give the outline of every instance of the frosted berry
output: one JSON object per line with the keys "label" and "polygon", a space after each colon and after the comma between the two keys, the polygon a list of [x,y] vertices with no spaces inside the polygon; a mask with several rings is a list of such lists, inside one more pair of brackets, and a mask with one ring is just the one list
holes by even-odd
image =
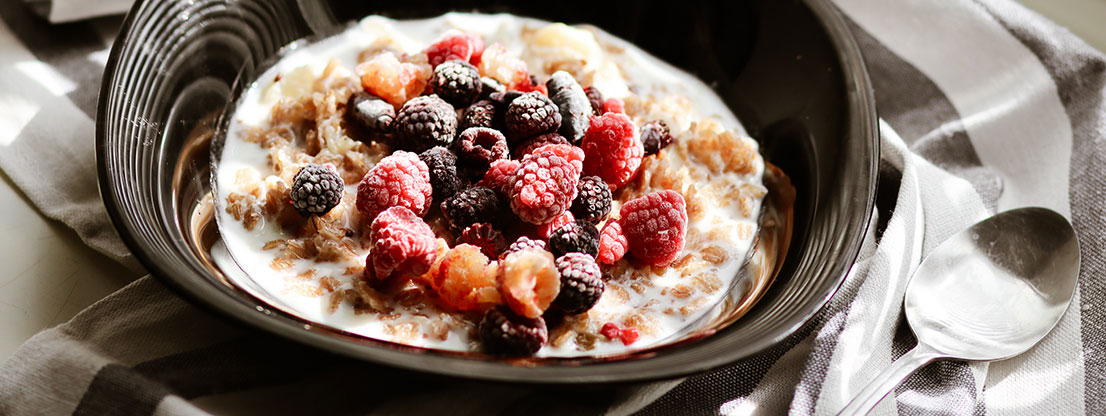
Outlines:
{"label": "frosted berry", "polygon": [[644,150],[643,146],[636,136],[636,129],[632,121],[626,115],[617,113],[606,113],[601,116],[591,118],[591,125],[581,144],[585,155],[583,174],[598,176],[602,179],[614,190],[620,188],[635,176],[643,158]]}
{"label": "frosted berry", "polygon": [[599,246],[599,232],[594,225],[588,222],[574,222],[561,227],[554,231],[549,239],[548,246],[550,251],[556,256],[562,256],[568,253],[577,252],[589,255],[594,258],[597,255]]}
{"label": "frosted berry", "polygon": [[562,117],[556,104],[548,97],[536,92],[528,92],[514,99],[507,108],[504,120],[504,130],[508,137],[514,144],[536,135],[556,131],[561,125]]}
{"label": "frosted berry", "polygon": [[610,98],[603,102],[604,113],[620,113],[624,114],[625,110],[623,101],[617,98]]}
{"label": "frosted berry", "polygon": [[423,161],[428,167],[430,181],[433,193],[433,201],[439,202],[451,196],[464,187],[464,182],[457,172],[457,159],[456,155],[444,147],[437,146],[427,150],[419,155],[419,159]]}
{"label": "frosted berry", "polygon": [[546,85],[549,90],[549,97],[557,106],[562,118],[561,126],[558,130],[560,134],[576,144],[589,127],[589,117],[592,112],[591,105],[585,92],[571,75],[563,71],[554,72]]}
{"label": "frosted berry", "polygon": [[508,255],[515,252],[532,249],[541,250],[546,250],[546,243],[542,240],[531,239],[525,236],[520,236],[517,240],[511,243],[500,255],[500,261]]}
{"label": "frosted berry", "polygon": [[645,123],[640,130],[640,140],[642,141],[645,155],[651,155],[659,153],[660,150],[668,146],[673,142],[673,138],[667,125],[663,121],[657,120]]}
{"label": "frosted berry", "polygon": [[466,167],[478,172],[484,172],[488,170],[492,162],[509,158],[509,151],[506,139],[499,131],[484,127],[473,127],[463,131],[456,141],[455,146],[459,162]]}
{"label": "frosted berry", "polygon": [[497,113],[497,107],[495,103],[489,100],[481,100],[472,104],[465,109],[459,123],[458,130],[462,132],[473,127],[479,127],[494,128],[494,123]]}
{"label": "frosted berry", "polygon": [[344,184],[341,178],[335,170],[326,166],[315,164],[308,164],[299,170],[294,177],[293,184],[289,193],[292,205],[300,215],[307,217],[313,215],[324,215],[340,203],[344,190]]}
{"label": "frosted berry", "polygon": [[508,90],[515,89],[517,90],[519,86],[530,84],[529,73],[526,63],[508,51],[503,45],[497,43],[488,46],[484,51],[479,64],[477,65],[481,75],[493,78],[505,85]]}
{"label": "frosted berry", "polygon": [[597,116],[604,114],[604,98],[599,90],[592,86],[587,86],[584,90],[592,109],[592,114]]}
{"label": "frosted berry", "polygon": [[454,108],[436,95],[430,95],[417,97],[407,102],[400,110],[393,124],[395,140],[395,147],[405,150],[420,152],[435,146],[449,147],[453,142],[458,122]]}
{"label": "frosted berry", "polygon": [[553,304],[569,314],[576,314],[585,312],[597,303],[605,288],[600,268],[592,257],[581,253],[572,252],[557,258],[555,262],[559,273],[561,286],[560,291]]}
{"label": "frosted berry", "polygon": [[551,221],[537,226],[537,236],[542,239],[548,240],[555,231],[562,227],[575,222],[575,219],[573,215],[570,211],[566,211]]}
{"label": "frosted berry", "polygon": [[597,176],[585,176],[580,179],[578,186],[578,193],[571,207],[571,211],[577,220],[590,222],[596,224],[607,218],[611,209],[612,199],[612,194],[608,185],[602,179]]}
{"label": "frosted berry", "polygon": [[432,73],[432,69],[429,65],[409,62],[401,62],[392,52],[383,52],[356,66],[355,71],[360,78],[364,90],[387,101],[394,106],[400,106],[423,92]]}
{"label": "frosted berry", "polygon": [[492,259],[498,258],[499,254],[506,247],[506,242],[502,234],[495,227],[488,223],[474,223],[463,230],[457,240],[457,244],[468,244],[479,248],[483,254]]}
{"label": "frosted berry", "polygon": [[478,310],[485,310],[503,301],[496,287],[497,266],[493,263],[489,265],[489,259],[477,247],[467,244],[459,244],[446,253],[431,281],[431,286],[437,293],[442,302],[453,308],[461,311]]}
{"label": "frosted berry", "polygon": [[378,213],[392,206],[403,206],[421,217],[428,212],[432,198],[432,190],[428,166],[413,153],[402,151],[398,151],[380,160],[365,176],[358,185],[356,207],[367,220],[375,218]]}
{"label": "frosted berry", "polygon": [[478,326],[478,332],[485,351],[490,354],[513,356],[523,356],[535,354],[548,340],[548,331],[545,321],[540,317],[528,318],[517,315],[508,308],[501,306],[497,306],[487,311]]}
{"label": "frosted berry", "polygon": [[505,205],[496,192],[488,187],[474,186],[461,191],[441,203],[442,214],[453,228],[462,230],[476,223],[502,223],[506,209]]}
{"label": "frosted berry", "polygon": [[485,48],[483,40],[479,36],[454,30],[450,30],[444,34],[439,39],[424,50],[430,64],[435,67],[449,60],[460,60],[468,62],[474,65],[479,64]]}
{"label": "frosted berry", "polygon": [[509,196],[511,209],[524,221],[534,224],[543,224],[549,222],[566,211],[576,196],[581,162],[583,155],[581,149],[566,145],[546,145],[524,157],[514,177]]}
{"label": "frosted berry", "polygon": [[598,262],[604,264],[613,264],[622,259],[627,251],[629,244],[626,238],[622,233],[621,225],[616,221],[607,221],[600,233],[599,240],[599,246],[597,258]]}
{"label": "frosted berry", "polygon": [[500,292],[509,307],[516,313],[524,317],[535,318],[540,317],[556,297],[560,289],[559,275],[553,257],[548,251],[529,249],[515,252],[508,254],[499,264],[497,280]]}
{"label": "frosted berry", "polygon": [[682,195],[672,190],[663,190],[654,192],[630,201],[621,207],[619,224],[629,244],[629,252],[636,258],[652,266],[666,267],[674,261],[684,246],[688,220],[685,201]]}
{"label": "frosted berry", "polygon": [[482,87],[479,99],[489,99],[490,95],[494,93],[501,93],[507,90],[504,84],[493,78],[482,75],[481,80]]}
{"label": "frosted berry", "polygon": [[395,277],[402,278],[419,275],[427,272],[436,259],[437,253],[437,239],[434,233],[422,219],[407,208],[400,206],[395,206],[385,210],[372,221],[370,233],[370,251],[366,259],[365,278],[372,282],[380,281]]}
{"label": "frosted berry", "polygon": [[467,62],[459,60],[450,60],[437,65],[434,69],[433,74],[428,82],[427,91],[437,95],[456,108],[462,108],[471,104],[479,97],[483,85],[480,80],[480,76],[475,66]]}
{"label": "frosted berry", "polygon": [[527,140],[513,150],[513,156],[517,159],[521,159],[526,155],[543,146],[551,144],[571,144],[567,139],[558,133],[553,132],[536,136]]}
{"label": "frosted berry", "polygon": [[515,174],[520,166],[520,162],[516,160],[509,160],[500,159],[492,162],[484,177],[474,185],[487,187],[492,189],[505,198],[509,196],[510,189],[513,184]]}

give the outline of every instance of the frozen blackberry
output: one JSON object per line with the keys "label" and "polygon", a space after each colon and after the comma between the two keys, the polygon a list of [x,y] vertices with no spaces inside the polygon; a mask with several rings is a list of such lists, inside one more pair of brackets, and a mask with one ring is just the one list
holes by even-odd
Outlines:
{"label": "frozen blackberry", "polygon": [[294,177],[293,184],[289,194],[293,207],[303,216],[307,217],[311,215],[324,215],[337,205],[340,201],[344,190],[344,183],[336,171],[326,166],[315,164],[308,164],[299,171]]}
{"label": "frozen blackberry", "polygon": [[486,312],[484,317],[479,324],[478,331],[486,353],[498,355],[522,356],[535,354],[548,340],[548,331],[543,317],[527,318],[516,314],[504,305],[499,305]]}
{"label": "frozen blackberry", "polygon": [[452,227],[458,230],[462,230],[477,222],[500,224],[506,211],[506,205],[494,190],[480,185],[463,190],[448,198],[441,203],[441,209],[443,214]]}
{"label": "frozen blackberry", "polygon": [[505,114],[504,127],[508,137],[513,143],[518,143],[529,137],[548,132],[557,131],[561,124],[562,117],[556,104],[549,98],[538,92],[528,92],[516,98],[510,103]]}
{"label": "frozen blackberry", "polygon": [[480,100],[467,107],[463,113],[459,125],[458,131],[462,132],[473,127],[479,127],[494,128],[497,114],[497,106],[493,101],[487,100]]}
{"label": "frozen blackberry", "polygon": [[554,255],[559,257],[572,252],[577,252],[586,254],[594,258],[598,255],[599,241],[599,233],[595,225],[588,222],[575,222],[556,229],[550,236],[548,245],[550,250]]}
{"label": "frozen blackberry", "polygon": [[355,139],[365,142],[372,140],[381,140],[391,133],[392,124],[395,118],[395,111],[392,105],[386,101],[370,93],[364,91],[360,91],[351,95],[348,101],[345,114],[348,130]]}
{"label": "frozen blackberry", "polygon": [[593,258],[585,254],[573,252],[564,255],[556,259],[555,263],[560,275],[560,290],[557,297],[553,303],[568,314],[576,314],[585,312],[597,303],[605,288],[600,268]]}
{"label": "frozen blackberry", "polygon": [[457,171],[457,158],[455,154],[449,150],[440,146],[436,146],[419,154],[419,158],[428,166],[434,202],[439,202],[450,197],[464,187],[464,182]]}
{"label": "frozen blackberry", "polygon": [[501,260],[510,254],[519,251],[530,249],[535,249],[546,250],[546,243],[542,240],[531,239],[525,236],[520,236],[517,240],[513,242],[504,250],[502,252],[499,257]]}
{"label": "frozen blackberry", "polygon": [[668,146],[674,141],[667,124],[660,120],[655,120],[643,124],[640,129],[640,138],[644,147],[644,155],[651,155],[656,154],[662,149]]}
{"label": "frozen blackberry", "polygon": [[452,143],[455,135],[458,122],[456,114],[452,106],[435,95],[416,97],[406,102],[400,110],[393,124],[395,139],[395,147],[404,150],[421,152],[435,146],[449,147]]}
{"label": "frozen blackberry", "polygon": [[593,111],[587,96],[583,89],[569,73],[562,71],[556,71],[546,84],[551,99],[558,107],[562,120],[559,133],[574,144],[579,144],[580,140],[590,125],[589,118]]}
{"label": "frozen blackberry", "polygon": [[608,185],[599,176],[587,176],[581,178],[577,186],[578,191],[577,195],[572,204],[570,209],[577,221],[584,221],[596,224],[607,218],[611,209],[612,199],[612,194]]}
{"label": "frozen blackberry", "polygon": [[470,63],[460,60],[450,60],[436,66],[427,85],[428,91],[436,94],[444,100],[457,108],[469,105],[479,97],[483,85],[477,68]]}
{"label": "frozen blackberry", "polygon": [[492,259],[496,259],[506,245],[503,235],[493,225],[486,223],[476,223],[463,230],[456,243],[459,244],[468,244],[479,248],[483,254]]}
{"label": "frozen blackberry", "polygon": [[489,99],[493,93],[501,93],[506,91],[506,87],[499,81],[493,78],[484,76],[486,77],[481,77],[482,88],[479,97],[481,99]]}
{"label": "frozen blackberry", "polygon": [[516,90],[505,90],[505,91],[493,93],[489,95],[489,99],[505,110],[515,99],[526,93]]}
{"label": "frozen blackberry", "polygon": [[589,101],[594,115],[602,115],[604,111],[604,103],[605,101],[603,95],[594,86],[589,86],[584,89],[585,94]]}
{"label": "frozen blackberry", "polygon": [[455,147],[459,162],[464,166],[478,172],[486,172],[493,161],[509,158],[509,151],[505,137],[499,131],[484,127],[473,127],[463,131],[456,140]]}

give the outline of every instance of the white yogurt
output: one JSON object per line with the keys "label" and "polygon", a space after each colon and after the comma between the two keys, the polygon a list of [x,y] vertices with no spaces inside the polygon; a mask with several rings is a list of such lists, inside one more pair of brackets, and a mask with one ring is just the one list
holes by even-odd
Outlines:
{"label": "white yogurt", "polygon": [[[331,312],[329,296],[307,296],[300,290],[319,283],[295,277],[306,270],[316,269],[316,276],[332,276],[344,287],[352,286],[355,276],[342,276],[349,264],[297,259],[289,270],[277,271],[269,267],[278,251],[261,249],[267,241],[288,238],[277,225],[263,222],[251,231],[225,211],[226,201],[231,192],[240,191],[234,181],[241,170],[256,172],[256,179],[263,181],[276,173],[267,165],[268,150],[242,138],[247,127],[269,127],[271,108],[279,98],[301,94],[292,80],[317,78],[331,59],[338,59],[346,71],[353,71],[359,53],[380,39],[390,37],[396,50],[416,54],[450,28],[481,35],[487,45],[499,42],[526,60],[531,73],[543,80],[549,78],[543,64],[550,55],[578,54],[587,58],[587,70],[593,74],[593,83],[605,96],[623,98],[631,95],[663,97],[674,92],[688,98],[690,105],[680,117],[666,118],[675,136],[687,130],[691,121],[714,117],[724,127],[743,133],[743,128],[717,95],[698,79],[665,63],[622,40],[591,27],[586,30],[549,30],[545,35],[567,34],[578,40],[572,47],[543,45],[542,30],[549,22],[503,14],[489,15],[452,13],[432,19],[399,21],[372,15],[340,34],[309,44],[295,44],[286,56],[260,76],[241,99],[232,120],[216,176],[219,225],[224,244],[243,274],[225,258],[220,262],[232,282],[278,308],[302,318],[373,338],[401,342],[416,346],[461,351],[475,349],[475,342],[464,329],[452,329],[445,340],[424,336],[403,339],[387,327],[419,313],[433,318],[442,312],[430,304],[407,308],[396,306],[400,318],[383,319],[377,313],[357,314],[347,301]],[[641,292],[626,289],[627,300],[620,303],[615,289],[608,289],[590,314],[618,319],[653,301],[659,332],[642,335],[631,347],[602,339],[584,352],[571,340],[557,347],[546,345],[538,356],[570,356],[610,354],[657,345],[699,318],[726,294],[753,243],[754,236],[739,236],[735,230],[717,243],[728,253],[728,261],[705,269],[719,279],[721,286],[694,314],[662,313],[667,307],[677,310],[692,301],[667,292],[688,281],[672,269],[651,278],[652,285]],[[705,235],[715,229],[755,229],[761,198],[755,199],[751,216],[743,215],[735,205],[708,207],[702,217],[689,225],[689,232]],[[709,176],[709,183],[760,184],[764,166],[758,156],[753,174],[741,175],[731,173]],[[689,162],[675,159],[670,151],[667,156],[677,167]],[[356,195],[356,185],[349,185],[345,199]],[[357,253],[363,267],[367,249]],[[273,81],[281,73],[281,81]]]}

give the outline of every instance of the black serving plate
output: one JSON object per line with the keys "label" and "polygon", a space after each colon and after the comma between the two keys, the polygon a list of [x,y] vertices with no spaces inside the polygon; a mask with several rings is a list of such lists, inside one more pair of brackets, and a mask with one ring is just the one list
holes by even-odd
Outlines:
{"label": "black serving plate", "polygon": [[[356,358],[431,373],[484,379],[552,383],[624,381],[670,377],[714,368],[751,355],[783,340],[811,319],[835,293],[854,262],[871,215],[879,150],[874,99],[860,53],[841,16],[828,1],[762,0],[718,2],[569,2],[528,4],[469,2],[447,5],[432,1],[374,2],[283,0],[138,0],[129,13],[112,50],[104,76],[97,117],[97,156],[101,194],[118,232],[149,271],[192,302],[249,325],[310,345]],[[513,361],[415,348],[364,338],[308,322],[275,309],[228,283],[207,252],[218,235],[210,220],[210,203],[202,203],[210,190],[210,145],[223,109],[232,102],[236,80],[251,80],[263,69],[259,66],[295,39],[329,33],[347,22],[372,13],[401,18],[432,17],[450,10],[512,13],[554,21],[594,24],[703,79],[717,91],[761,145],[766,159],[786,171],[797,191],[794,212],[794,231],[776,281],[747,315],[708,337],[612,358]]]}

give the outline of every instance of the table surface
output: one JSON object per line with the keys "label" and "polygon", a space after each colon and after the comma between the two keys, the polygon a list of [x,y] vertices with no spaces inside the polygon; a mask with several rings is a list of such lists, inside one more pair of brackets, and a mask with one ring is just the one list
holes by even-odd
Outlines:
{"label": "table surface", "polygon": [[[67,321],[83,309],[127,284],[133,273],[84,245],[73,231],[58,222],[43,217],[17,189],[5,174],[0,182],[0,239],[0,361],[5,360],[26,340],[41,330]],[[1067,27],[1099,50],[1106,50],[1106,26],[1101,23],[1106,17],[1106,0],[1020,0],[1023,4]]]}

